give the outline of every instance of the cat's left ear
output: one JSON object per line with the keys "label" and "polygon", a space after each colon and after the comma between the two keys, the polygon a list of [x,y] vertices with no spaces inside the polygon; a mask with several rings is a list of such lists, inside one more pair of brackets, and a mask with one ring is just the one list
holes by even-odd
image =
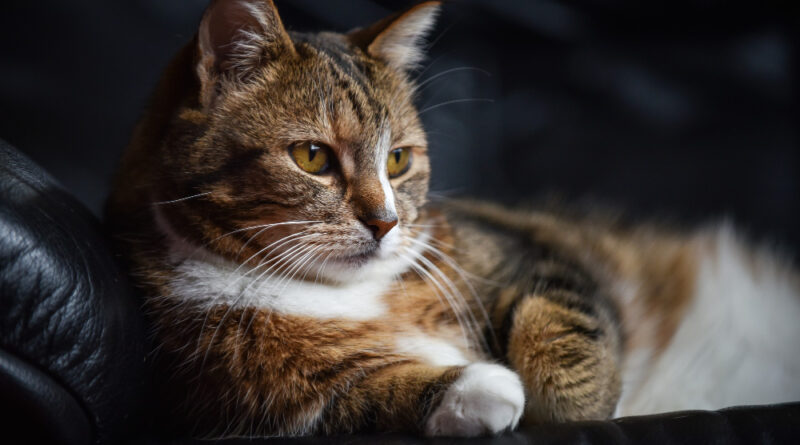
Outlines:
{"label": "cat's left ear", "polygon": [[433,27],[441,5],[440,1],[428,1],[416,5],[403,12],[388,17],[366,28],[360,28],[350,32],[348,37],[352,43],[361,48],[369,55],[385,62],[388,66],[401,71],[405,71],[415,68],[424,57],[423,47],[425,38]]}
{"label": "cat's left ear", "polygon": [[283,55],[294,54],[294,46],[283,25],[277,10],[272,0],[212,0],[201,20],[197,36],[197,47],[198,53],[197,74],[201,84],[201,102],[207,106],[213,101],[220,79],[226,79],[242,82],[266,63]]}

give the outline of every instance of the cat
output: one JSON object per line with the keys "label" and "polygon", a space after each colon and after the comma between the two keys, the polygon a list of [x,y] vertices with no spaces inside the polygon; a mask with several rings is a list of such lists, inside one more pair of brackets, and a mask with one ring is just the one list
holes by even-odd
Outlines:
{"label": "cat", "polygon": [[500,433],[525,423],[556,422],[800,399],[800,281],[797,270],[768,250],[749,246],[729,224],[687,231],[651,224],[629,224],[605,212],[578,213],[556,208],[511,208],[475,201],[426,202],[430,170],[425,133],[414,105],[415,88],[410,74],[423,58],[422,46],[441,5],[426,1],[367,27],[344,34],[287,32],[271,0],[214,0],[202,17],[196,37],[171,61],[124,155],[107,208],[107,219],[135,283],[141,289],[153,327],[165,424],[198,437],[281,436],[401,430],[433,436],[469,436]]}

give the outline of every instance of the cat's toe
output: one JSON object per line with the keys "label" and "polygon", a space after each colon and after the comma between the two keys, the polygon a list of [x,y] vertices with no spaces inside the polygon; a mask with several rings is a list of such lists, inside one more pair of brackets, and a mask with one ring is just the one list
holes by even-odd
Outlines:
{"label": "cat's toe", "polygon": [[496,364],[476,363],[466,367],[461,375],[446,392],[439,407],[432,413],[426,423],[425,432],[428,436],[459,436],[464,437],[482,435],[488,433],[494,434],[516,427],[524,408],[524,393],[522,384],[518,376],[509,369]]}

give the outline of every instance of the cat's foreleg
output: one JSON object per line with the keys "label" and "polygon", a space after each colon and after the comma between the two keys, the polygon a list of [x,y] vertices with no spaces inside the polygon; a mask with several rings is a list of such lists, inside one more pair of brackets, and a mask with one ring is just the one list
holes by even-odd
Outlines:
{"label": "cat's foreleg", "polygon": [[337,432],[370,428],[382,431],[418,431],[430,436],[473,436],[498,433],[516,426],[523,411],[524,397],[521,381],[515,373],[500,365],[485,363],[474,363],[466,366],[452,367],[435,367],[410,361],[385,367],[367,376],[347,393],[337,398],[326,416],[325,427],[326,432]]}
{"label": "cat's foreleg", "polygon": [[508,309],[504,329],[507,334],[506,358],[510,366],[520,374],[526,390],[527,402],[523,423],[534,423],[608,418],[612,415],[620,393],[620,342],[617,324],[606,310],[593,299],[554,287],[543,292],[517,296]]}

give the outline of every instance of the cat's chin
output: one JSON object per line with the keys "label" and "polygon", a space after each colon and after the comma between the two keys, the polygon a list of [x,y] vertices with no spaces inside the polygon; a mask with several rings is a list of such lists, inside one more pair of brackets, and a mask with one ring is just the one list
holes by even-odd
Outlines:
{"label": "cat's chin", "polygon": [[348,265],[354,268],[359,268],[365,265],[371,261],[377,259],[378,252],[377,248],[359,253],[347,256],[338,257],[333,259],[334,262],[343,265]]}

